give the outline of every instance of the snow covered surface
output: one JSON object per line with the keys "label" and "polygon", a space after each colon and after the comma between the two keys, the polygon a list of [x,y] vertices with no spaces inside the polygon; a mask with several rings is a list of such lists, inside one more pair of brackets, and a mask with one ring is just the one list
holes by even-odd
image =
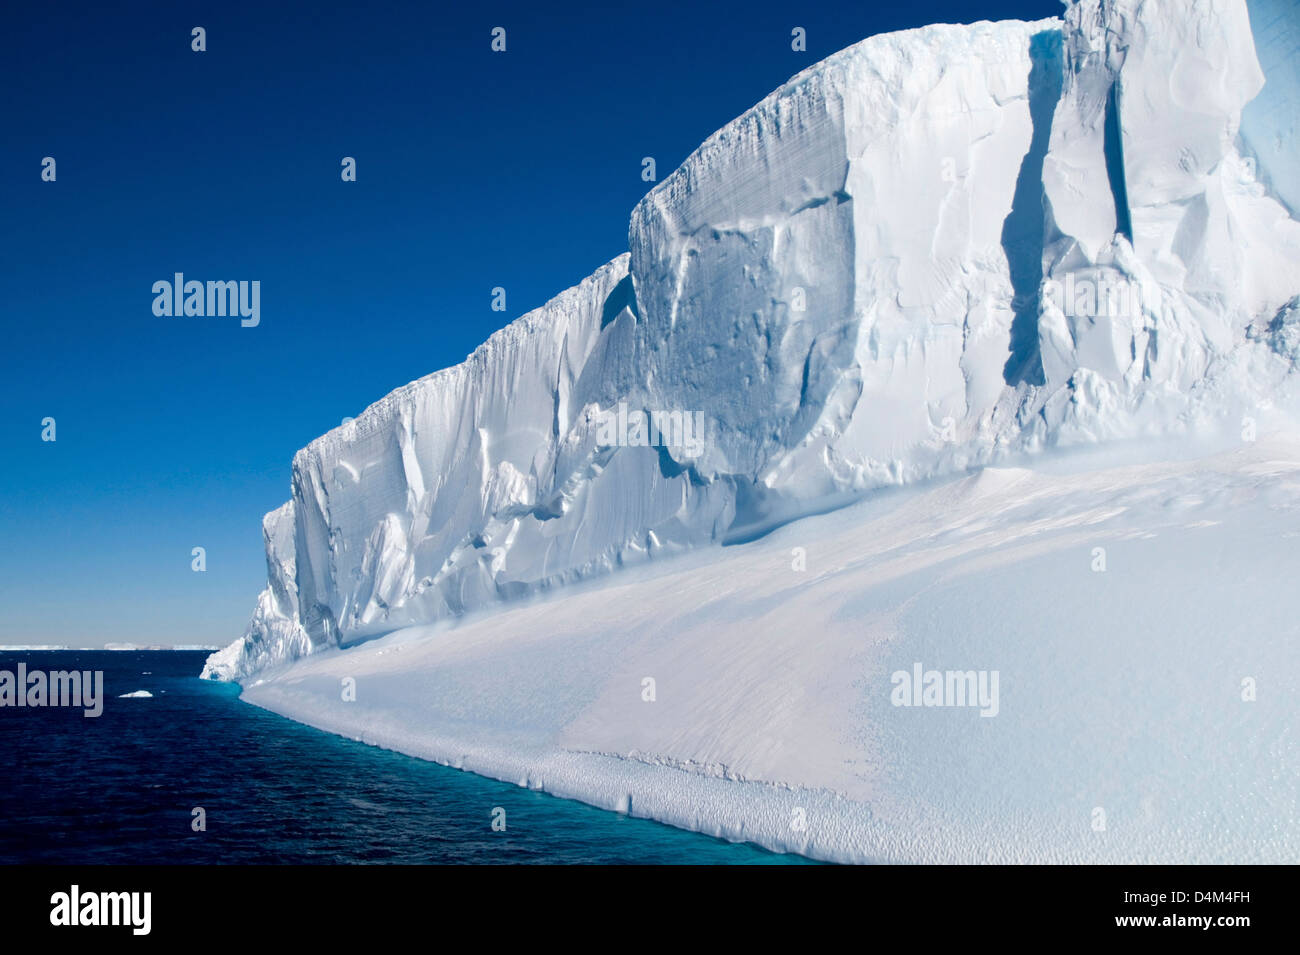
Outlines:
{"label": "snow covered surface", "polygon": [[[834,858],[936,859],[1014,858],[1277,858],[1296,849],[1276,803],[1216,838],[1186,838],[1200,794],[1229,817],[1232,780],[1192,787],[1159,754],[1187,750],[1181,728],[1211,712],[1240,722],[1269,708],[1215,710],[1208,685],[1184,670],[1140,700],[1101,665],[1131,652],[1135,666],[1228,664],[1231,645],[1295,668],[1282,610],[1288,549],[1239,554],[1255,579],[1276,584],[1247,609],[1197,575],[1224,554],[1291,518],[1288,468],[1250,459],[1251,448],[1206,466],[1160,465],[1088,478],[1020,470],[1048,452],[1144,440],[1165,449],[1296,432],[1300,310],[1300,225],[1295,210],[1295,9],[1269,0],[1202,3],[1079,0],[1058,20],[939,26],[870,38],[804,71],[709,139],[632,210],[628,252],[490,338],[463,363],[402,387],[294,456],[291,500],[264,520],[269,581],[243,638],[210,658],[203,675],[245,683],[245,697],[317,725],[562,793],[697,828]],[[883,650],[912,645],[911,662],[980,670],[986,651],[1036,716],[961,712],[883,709],[869,675]],[[961,533],[986,546],[960,556],[958,577],[927,577],[955,555],[938,545],[897,566],[878,549],[875,524],[837,537],[848,516],[808,517],[875,493],[878,508],[913,486],[917,504],[883,538],[906,552],[929,522],[964,514]],[[1155,593],[1127,588],[1143,574],[1062,575],[1076,558],[1063,518],[1129,535]],[[802,533],[858,571],[773,582],[743,561]],[[1115,718],[1145,718],[1154,735],[1091,764],[1104,798],[1064,771],[1082,732],[1134,733]],[[1146,820],[1109,843],[1073,831],[1078,800]],[[626,692],[629,660],[660,667],[672,685],[649,710]],[[628,419],[701,423],[697,440],[658,440]],[[336,706],[340,660],[357,668],[371,701]],[[786,824],[793,799],[813,800],[824,826],[796,839]],[[985,775],[957,793],[927,746]],[[1236,758],[1202,733],[1207,768]],[[1022,538],[1039,541],[1043,561],[1012,557]],[[1115,583],[1109,602],[1092,599],[1099,580]],[[1200,515],[1187,526],[1160,523],[1184,511]],[[1142,495],[1167,484],[1163,505]],[[1046,657],[1079,664],[1063,674]]]}
{"label": "snow covered surface", "polygon": [[[852,508],[790,524],[761,540],[613,575],[597,585],[467,620],[453,628],[417,628],[264,672],[244,690],[244,699],[320,728],[527,786],[734,839],[845,862],[1293,862],[1300,857],[1298,743],[1294,728],[1300,669],[1293,599],[1300,531],[1300,441],[1270,438],[1200,460],[1110,465],[1070,460],[1006,468],[888,494]],[[975,707],[895,707],[893,673],[924,669],[998,672],[997,715],[985,719]],[[1257,699],[1242,700],[1246,679],[1257,681]],[[806,570],[795,570],[795,548],[805,549]],[[355,681],[355,701],[344,700],[344,679]],[[654,702],[644,700],[646,677],[654,679]]]}

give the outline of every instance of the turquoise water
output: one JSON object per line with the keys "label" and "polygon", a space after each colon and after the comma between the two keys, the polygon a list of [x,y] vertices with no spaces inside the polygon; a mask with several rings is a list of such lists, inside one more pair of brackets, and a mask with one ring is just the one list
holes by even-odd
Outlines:
{"label": "turquoise water", "polygon": [[[0,670],[15,670],[20,659],[31,670],[104,670],[104,714],[90,720],[78,709],[0,707],[0,751],[7,765],[9,785],[0,788],[0,863],[135,864],[172,863],[604,863],[743,864],[804,863],[803,858],[778,854],[600,810],[326,734],[238,701],[238,687],[197,680],[205,654],[186,652],[0,652]],[[193,808],[206,810],[206,831],[192,831]],[[493,810],[505,810],[505,831],[492,831]],[[122,693],[150,690],[150,699],[118,699]]]}

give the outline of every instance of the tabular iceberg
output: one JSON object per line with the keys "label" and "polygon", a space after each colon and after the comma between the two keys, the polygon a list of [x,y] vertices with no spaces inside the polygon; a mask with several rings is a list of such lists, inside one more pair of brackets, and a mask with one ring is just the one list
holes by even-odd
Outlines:
{"label": "tabular iceberg", "polygon": [[[1140,0],[1076,0],[1060,19],[930,27],[866,39],[802,72],[710,138],[632,210],[628,251],[483,343],[465,362],[398,389],[293,457],[292,500],[264,519],[269,580],[245,636],[207,661],[205,677],[246,681],[272,666],[409,627],[444,623],[669,554],[723,555],[715,545],[751,540],[785,522],[847,504],[876,488],[919,483],[1063,446],[1238,432],[1293,429],[1300,340],[1300,247],[1294,143],[1294,15],[1271,0],[1166,4]],[[614,409],[644,421],[657,414],[698,415],[708,432],[697,446],[601,437]],[[664,802],[657,817],[789,848],[775,830],[723,824]],[[1257,55],[1250,17],[1281,19],[1292,32],[1264,45],[1267,74]],[[851,832],[817,850],[832,858],[866,858],[876,852]],[[437,759],[447,752],[393,727],[385,738]],[[783,764],[775,782],[847,790]],[[303,703],[304,719],[349,732],[355,728]],[[662,740],[642,740],[655,762],[673,763]],[[710,728],[721,741],[736,735],[718,712]],[[561,743],[574,724],[559,722],[549,742]],[[572,785],[566,793],[618,805]],[[484,771],[515,772],[505,757]]]}

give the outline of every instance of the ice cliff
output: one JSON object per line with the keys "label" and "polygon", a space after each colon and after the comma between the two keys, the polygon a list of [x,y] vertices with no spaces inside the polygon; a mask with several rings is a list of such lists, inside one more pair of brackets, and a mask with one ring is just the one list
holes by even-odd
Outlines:
{"label": "ice cliff", "polygon": [[[749,536],[788,518],[828,508],[881,485],[911,482],[1055,445],[1240,426],[1241,418],[1285,413],[1300,352],[1300,221],[1296,221],[1294,16],[1274,1],[1078,0],[1058,20],[942,25],[869,38],[804,71],[710,138],[632,210],[628,252],[490,338],[461,364],[403,386],[295,455],[291,501],[264,519],[269,579],[245,636],[208,660],[205,677],[238,680],[270,664],[412,625],[440,621],[656,556]],[[707,429],[699,447],[610,440],[601,427],[621,404],[624,412],[699,414]],[[1250,19],[1290,22],[1260,41]]]}

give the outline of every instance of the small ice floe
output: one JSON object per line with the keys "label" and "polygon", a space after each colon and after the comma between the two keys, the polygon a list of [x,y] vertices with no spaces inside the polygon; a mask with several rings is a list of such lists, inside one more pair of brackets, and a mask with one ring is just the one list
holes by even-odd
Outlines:
{"label": "small ice floe", "polygon": [[152,698],[153,694],[149,691],[145,690],[138,690],[123,694],[117,698]]}

